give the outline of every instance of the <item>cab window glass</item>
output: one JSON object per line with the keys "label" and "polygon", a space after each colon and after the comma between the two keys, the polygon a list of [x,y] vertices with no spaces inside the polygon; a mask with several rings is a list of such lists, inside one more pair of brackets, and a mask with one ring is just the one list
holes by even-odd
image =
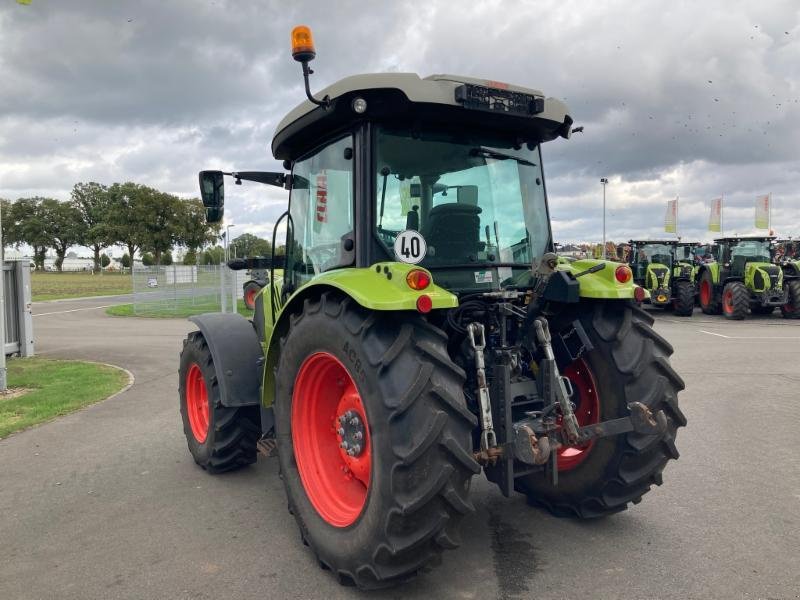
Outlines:
{"label": "cab window glass", "polygon": [[353,231],[353,160],[344,156],[352,156],[352,152],[345,152],[353,147],[352,138],[348,136],[330,144],[301,160],[294,162],[290,204],[291,225],[290,229],[291,252],[287,252],[289,269],[296,285],[301,285],[319,273],[352,263],[351,254],[344,250],[343,239]]}

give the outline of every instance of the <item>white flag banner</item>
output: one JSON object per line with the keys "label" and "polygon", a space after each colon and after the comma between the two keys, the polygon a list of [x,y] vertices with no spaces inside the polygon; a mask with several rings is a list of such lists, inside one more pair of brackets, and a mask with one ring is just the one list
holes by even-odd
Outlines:
{"label": "white flag banner", "polygon": [[664,228],[665,232],[677,233],[678,198],[667,201],[665,217],[665,224]]}
{"label": "white flag banner", "polygon": [[722,203],[722,197],[711,200],[711,206],[708,229],[713,232],[721,232]]}
{"label": "white flag banner", "polygon": [[755,227],[758,229],[769,229],[770,203],[770,194],[758,196],[755,201]]}

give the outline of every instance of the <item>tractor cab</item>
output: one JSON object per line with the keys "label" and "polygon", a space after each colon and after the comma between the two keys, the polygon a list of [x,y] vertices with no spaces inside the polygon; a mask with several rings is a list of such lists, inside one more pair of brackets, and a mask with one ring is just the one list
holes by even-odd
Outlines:
{"label": "tractor cab", "polygon": [[748,268],[747,264],[752,264],[754,269],[758,264],[772,264],[774,251],[772,244],[774,237],[770,236],[750,236],[746,237],[730,237],[715,239],[714,241],[717,246],[717,254],[718,260],[729,273],[729,277],[744,277]]}
{"label": "tractor cab", "polygon": [[649,289],[664,288],[668,287],[671,271],[675,262],[677,240],[630,240],[628,243],[630,247],[629,260],[634,276],[634,281]]}

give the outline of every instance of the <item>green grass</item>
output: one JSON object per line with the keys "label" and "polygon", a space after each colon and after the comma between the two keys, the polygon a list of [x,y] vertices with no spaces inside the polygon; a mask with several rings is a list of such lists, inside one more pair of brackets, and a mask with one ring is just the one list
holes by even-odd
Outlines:
{"label": "green grass", "polygon": [[15,398],[7,399],[0,396],[0,439],[12,433],[50,420],[106,398],[122,389],[128,382],[128,375],[122,370],[99,364],[75,361],[51,360],[35,357],[8,360],[8,388],[27,388],[28,392]]}
{"label": "green grass", "polygon": [[84,272],[37,272],[31,272],[32,300],[36,301],[83,297],[91,296],[114,295],[132,293],[132,282],[130,274],[112,273],[106,273],[100,275]]}
{"label": "green grass", "polygon": [[[210,312],[219,312],[220,308],[218,303],[214,302],[204,302],[192,305],[190,304],[181,304],[176,307],[161,306],[155,305],[151,307],[145,306],[137,313],[135,313],[133,304],[123,304],[112,306],[106,309],[106,314],[111,316],[124,317],[170,318],[186,318],[195,315]],[[248,318],[253,316],[253,311],[246,308],[244,301],[240,299],[238,302],[238,313]]]}

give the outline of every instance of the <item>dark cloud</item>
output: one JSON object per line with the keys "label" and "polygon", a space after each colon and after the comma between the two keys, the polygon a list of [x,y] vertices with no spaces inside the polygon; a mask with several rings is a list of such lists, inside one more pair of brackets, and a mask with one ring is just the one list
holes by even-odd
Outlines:
{"label": "dark cloud", "polygon": [[[609,237],[661,235],[665,200],[680,196],[682,228],[688,237],[709,237],[705,229],[709,199],[726,194],[725,225],[743,232],[752,226],[752,202],[757,194],[773,192],[775,226],[784,233],[800,234],[800,80],[800,16],[794,0],[765,3],[710,2],[485,2],[460,5],[432,0],[399,3],[196,0],[145,0],[134,3],[34,0],[28,7],[7,1],[0,8],[0,72],[0,196],[14,198],[38,193],[66,199],[75,181],[138,181],[188,197],[196,195],[196,172],[202,168],[279,169],[268,150],[277,121],[304,97],[298,65],[289,57],[288,32],[297,22],[313,26],[318,49],[313,85],[315,90],[348,74],[382,70],[459,73],[528,85],[566,100],[585,133],[549,144],[543,149],[556,235],[565,240],[599,240],[602,220],[601,177],[609,177],[607,221]],[[283,190],[244,185],[230,190],[227,206],[239,232],[269,233],[286,200]]]}

